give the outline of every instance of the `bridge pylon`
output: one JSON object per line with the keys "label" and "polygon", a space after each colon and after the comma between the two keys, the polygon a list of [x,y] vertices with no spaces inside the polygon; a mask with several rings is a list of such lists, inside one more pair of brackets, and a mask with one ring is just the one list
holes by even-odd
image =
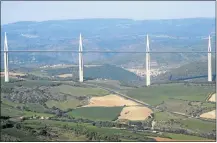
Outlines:
{"label": "bridge pylon", "polygon": [[79,82],[83,82],[83,55],[82,54],[83,50],[82,43],[82,38],[80,33],[79,44]]}
{"label": "bridge pylon", "polygon": [[149,38],[147,34],[147,38],[146,43],[147,41],[146,46],[146,86],[150,86],[150,55],[149,51],[150,53],[149,42]]}
{"label": "bridge pylon", "polygon": [[4,47],[4,70],[5,82],[9,82],[9,77],[8,62],[8,51],[7,36],[5,31]]}
{"label": "bridge pylon", "polygon": [[212,65],[211,60],[212,62],[211,57],[211,39],[209,34],[208,43],[208,81],[211,82],[212,82]]}

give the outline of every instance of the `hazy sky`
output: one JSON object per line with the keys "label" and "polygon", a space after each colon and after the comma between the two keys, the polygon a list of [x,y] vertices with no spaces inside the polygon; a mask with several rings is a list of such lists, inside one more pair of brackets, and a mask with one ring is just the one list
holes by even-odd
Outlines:
{"label": "hazy sky", "polygon": [[155,1],[152,2],[148,1],[113,1],[91,1],[87,2],[83,1],[62,1],[64,2],[56,1],[48,1],[44,2],[40,1],[13,1],[7,1],[1,2],[1,23],[4,24],[20,21],[40,21],[51,20],[70,19],[93,18],[128,18],[137,20],[150,19],[166,19],[181,18],[204,17],[215,17],[215,1],[163,1],[165,2]]}

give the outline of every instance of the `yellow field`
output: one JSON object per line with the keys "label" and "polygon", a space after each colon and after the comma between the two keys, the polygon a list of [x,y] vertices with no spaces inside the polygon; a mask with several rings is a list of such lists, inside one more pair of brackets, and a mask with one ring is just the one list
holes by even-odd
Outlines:
{"label": "yellow field", "polygon": [[61,78],[72,77],[72,74],[60,74],[62,75],[59,75],[57,76]]}
{"label": "yellow field", "polygon": [[206,113],[201,114],[200,117],[203,118],[215,119],[216,117],[216,110],[211,111]]}
{"label": "yellow field", "polygon": [[127,107],[123,108],[123,109],[118,119],[122,119],[135,120],[144,120],[148,118],[148,115],[149,117],[152,112],[153,114],[152,110],[146,107],[136,106],[130,106],[132,107]]}
{"label": "yellow field", "polygon": [[139,105],[139,104],[130,100],[128,100],[114,94],[109,94],[111,95],[108,95],[100,97],[92,97],[90,100],[89,104],[84,107],[94,107],[101,106],[108,107],[123,106],[130,106]]}
{"label": "yellow field", "polygon": [[212,94],[208,100],[208,101],[212,102],[216,102],[216,93],[215,93],[213,94]]}

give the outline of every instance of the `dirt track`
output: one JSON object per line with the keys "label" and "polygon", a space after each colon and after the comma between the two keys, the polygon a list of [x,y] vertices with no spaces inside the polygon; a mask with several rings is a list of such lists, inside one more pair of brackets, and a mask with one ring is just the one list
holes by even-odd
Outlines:
{"label": "dirt track", "polygon": [[130,106],[139,105],[139,104],[130,100],[125,99],[122,97],[118,96],[114,94],[109,94],[111,95],[108,95],[100,97],[92,97],[90,100],[89,104],[84,107],[92,107],[96,106],[94,107],[101,106],[107,107],[122,106]]}
{"label": "dirt track", "polygon": [[153,113],[152,110],[146,107],[138,106],[133,106],[129,107],[124,107],[118,119],[122,119],[135,120],[135,121],[138,120],[143,120],[147,119],[150,114]]}
{"label": "dirt track", "polygon": [[216,110],[211,111],[206,113],[201,114],[200,117],[202,118],[215,119],[216,117]]}

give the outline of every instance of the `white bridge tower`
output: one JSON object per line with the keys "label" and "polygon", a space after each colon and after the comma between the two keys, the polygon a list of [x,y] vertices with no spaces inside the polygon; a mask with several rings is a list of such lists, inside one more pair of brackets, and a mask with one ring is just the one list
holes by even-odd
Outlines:
{"label": "white bridge tower", "polygon": [[209,35],[208,44],[208,81],[211,82],[212,80],[212,65],[211,60],[212,62],[211,55],[211,39]]}
{"label": "white bridge tower", "polygon": [[83,50],[82,43],[82,38],[80,33],[79,46],[79,82],[83,82],[83,58],[82,54]]}
{"label": "white bridge tower", "polygon": [[5,82],[9,82],[9,78],[8,63],[8,48],[7,39],[6,32],[5,32],[4,47],[4,70]]}
{"label": "white bridge tower", "polygon": [[149,39],[147,34],[147,39],[146,43],[147,41],[146,50],[146,86],[150,86],[150,52],[149,54],[150,50],[149,45]]}

